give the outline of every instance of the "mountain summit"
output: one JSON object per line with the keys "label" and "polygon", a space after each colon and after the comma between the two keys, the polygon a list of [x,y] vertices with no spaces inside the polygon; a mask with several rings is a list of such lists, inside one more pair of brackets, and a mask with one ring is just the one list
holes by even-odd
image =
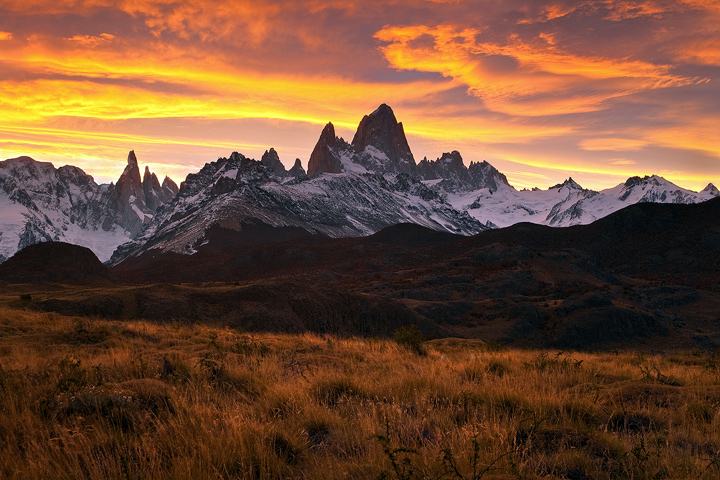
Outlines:
{"label": "mountain summit", "polygon": [[407,141],[402,123],[398,123],[392,110],[387,104],[382,104],[372,113],[363,117],[353,138],[352,143],[355,153],[359,155],[358,161],[367,168],[378,170],[377,165],[369,158],[376,159],[378,154],[386,156],[388,160],[379,164],[379,170],[389,173],[405,173],[415,176],[417,168],[414,159]]}

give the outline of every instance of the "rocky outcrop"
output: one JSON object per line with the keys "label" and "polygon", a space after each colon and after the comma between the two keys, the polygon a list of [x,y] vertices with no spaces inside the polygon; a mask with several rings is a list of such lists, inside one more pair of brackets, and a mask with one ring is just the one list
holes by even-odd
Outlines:
{"label": "rocky outcrop", "polygon": [[300,158],[296,158],[295,164],[293,166],[288,172],[289,175],[297,179],[306,179],[307,175],[305,170],[302,166]]}
{"label": "rocky outcrop", "polygon": [[272,148],[268,149],[270,150],[266,150],[261,159],[261,163],[267,167],[272,173],[278,176],[283,177],[287,176],[288,172],[286,170],[284,166],[280,161],[277,152]]}
{"label": "rocky outcrop", "polygon": [[466,167],[461,155],[457,150],[444,154],[435,161],[428,161],[426,157],[418,165],[418,177],[423,180],[443,180],[437,184],[436,188],[452,192],[488,189],[491,194],[504,187],[512,188],[508,183],[507,178],[486,161],[480,162],[471,162],[470,166]]}
{"label": "rocky outcrop", "polygon": [[340,139],[336,137],[334,127],[332,123],[328,123],[324,128],[318,141],[310,157],[308,165],[308,177],[312,179],[317,177],[323,173],[342,173],[343,169],[339,154],[341,143]]}
{"label": "rocky outcrop", "polygon": [[[392,109],[383,103],[372,113],[363,117],[352,141],[352,145],[360,163],[370,170],[379,170],[390,173],[406,173],[412,176],[417,176],[417,167],[406,138],[402,123],[398,123]],[[387,161],[380,164],[373,162],[369,164],[363,153],[368,151],[368,146],[387,157]],[[369,152],[371,157],[377,157],[376,152]]]}
{"label": "rocky outcrop", "polygon": [[471,162],[468,168],[468,174],[470,178],[470,183],[473,189],[483,189],[487,188],[491,194],[502,188],[512,188],[509,183],[505,175],[501,173],[487,161],[480,162]]}
{"label": "rocky outcrop", "polygon": [[[116,222],[133,235],[137,235],[149,221],[152,217],[152,210],[147,206],[145,192],[144,183],[141,179],[137,159],[134,151],[130,151],[128,156],[127,165],[122,174],[115,185],[114,192],[114,196],[115,210],[117,211]],[[147,183],[151,190],[151,178],[146,174]],[[149,169],[145,171],[149,175]]]}

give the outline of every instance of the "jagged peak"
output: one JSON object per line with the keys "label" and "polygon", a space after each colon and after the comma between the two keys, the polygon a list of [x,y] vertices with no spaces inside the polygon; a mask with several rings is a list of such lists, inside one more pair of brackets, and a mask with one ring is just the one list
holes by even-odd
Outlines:
{"label": "jagged peak", "polygon": [[311,154],[308,164],[308,170],[307,174],[310,178],[314,178],[324,173],[341,173],[343,170],[338,154],[337,149],[339,140],[336,136],[334,126],[332,122],[328,122],[323,129],[321,134]]}
{"label": "jagged peak", "polygon": [[334,126],[332,122],[328,122],[323,129],[320,136],[320,139],[325,139],[326,141],[330,141],[334,142],[336,135],[335,131]]}
{"label": "jagged peak", "polygon": [[[244,155],[236,151],[235,151],[233,152],[232,152],[228,160],[233,161],[239,161],[247,159]],[[222,161],[227,159],[223,158],[219,158],[218,161]]]}
{"label": "jagged peak", "polygon": [[664,177],[653,174],[653,175],[641,177],[635,176],[628,178],[624,185],[627,188],[631,188],[637,185],[641,184],[646,185],[651,184],[657,186],[662,185],[660,184],[674,185],[666,179]]}
{"label": "jagged peak", "polygon": [[133,151],[135,150],[130,150],[127,160],[128,165],[135,166],[139,165],[138,164],[135,152]]}
{"label": "jagged peak", "polygon": [[553,185],[555,186],[550,187],[551,191],[553,189],[560,189],[565,188],[579,190],[583,190],[583,188],[571,177],[570,177],[561,184]]}
{"label": "jagged peak", "polygon": [[416,176],[416,165],[405,134],[403,124],[398,122],[391,108],[383,103],[369,115],[365,115],[360,122],[351,143],[355,152],[361,156],[369,147],[373,147],[386,156],[389,161],[385,161],[380,165],[375,165],[372,161],[365,164],[371,171],[379,168],[382,172],[399,173],[407,173],[412,176]]}
{"label": "jagged peak", "polygon": [[451,152],[447,152],[442,154],[440,158],[436,161],[440,162],[457,164],[464,165],[463,160],[461,155],[456,149]]}
{"label": "jagged peak", "polygon": [[274,147],[270,147],[269,149],[265,151],[262,157],[263,159],[267,157],[270,157],[279,158],[279,156]]}
{"label": "jagged peak", "polygon": [[383,103],[375,109],[370,115],[370,116],[391,115],[394,119],[394,113],[391,107],[384,103]]}
{"label": "jagged peak", "polygon": [[269,150],[266,150],[261,159],[261,163],[264,165],[275,174],[281,176],[285,176],[287,173],[284,166],[281,162],[278,154],[272,146]]}
{"label": "jagged peak", "polygon": [[702,193],[710,193],[716,195],[720,195],[720,191],[718,189],[713,183],[709,183],[701,192]]}

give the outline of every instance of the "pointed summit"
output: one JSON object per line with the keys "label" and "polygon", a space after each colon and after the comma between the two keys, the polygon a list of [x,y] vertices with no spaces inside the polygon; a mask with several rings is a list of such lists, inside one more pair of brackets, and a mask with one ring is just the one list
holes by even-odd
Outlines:
{"label": "pointed summit", "polygon": [[706,194],[713,197],[717,197],[720,196],[720,192],[717,187],[714,186],[714,184],[710,183],[700,192],[702,194]]}
{"label": "pointed summit", "polygon": [[169,177],[167,176],[166,175],[162,183],[161,187],[163,190],[167,190],[172,193],[172,198],[178,194],[179,188],[175,182]]}
{"label": "pointed summit", "polygon": [[360,154],[373,146],[378,152],[387,156],[389,161],[382,165],[384,171],[394,173],[406,173],[416,176],[417,170],[415,162],[407,141],[402,123],[398,123],[392,110],[387,104],[382,104],[372,113],[363,117],[352,141],[352,145],[356,153]]}
{"label": "pointed summit", "polygon": [[308,164],[308,177],[314,178],[323,173],[342,173],[342,164],[337,152],[340,141],[336,136],[333,124],[330,121],[324,128],[318,141],[310,157]]}
{"label": "pointed summit", "polygon": [[127,160],[128,166],[132,166],[137,167],[138,164],[136,156],[134,150],[131,150],[128,155],[128,159]]}
{"label": "pointed summit", "polygon": [[486,161],[480,162],[471,162],[468,171],[473,189],[478,189],[487,188],[491,194],[505,187],[512,189],[505,175],[501,173],[492,165]]}
{"label": "pointed summit", "polygon": [[295,163],[293,166],[288,172],[290,176],[301,179],[307,177],[306,173],[303,167],[302,168],[301,160],[297,157]]}
{"label": "pointed summit", "polygon": [[272,146],[269,150],[266,150],[261,159],[261,163],[267,167],[270,171],[279,176],[283,177],[287,175],[284,165],[279,161],[279,156],[275,150]]}
{"label": "pointed summit", "polygon": [[549,189],[559,189],[566,188],[569,190],[583,190],[583,188],[576,182],[571,178],[573,177],[569,177],[568,179],[561,184],[557,184]]}

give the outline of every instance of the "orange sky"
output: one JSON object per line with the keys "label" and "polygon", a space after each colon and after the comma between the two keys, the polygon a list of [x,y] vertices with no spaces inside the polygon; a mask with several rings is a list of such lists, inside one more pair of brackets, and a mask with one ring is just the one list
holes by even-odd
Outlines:
{"label": "orange sky", "polygon": [[179,181],[206,163],[235,150],[257,159],[272,145],[288,167],[299,157],[304,166],[325,122],[332,121],[341,135],[350,140],[360,119],[383,102],[391,105],[404,125],[416,160],[435,157],[457,148],[467,162],[489,160],[518,187],[553,185],[571,175],[585,187],[598,189],[615,185],[632,175],[660,174],[684,187],[700,190],[709,182],[720,184],[720,8],[718,0],[516,0],[418,0],[296,0],[266,1],[154,0],[4,0],[0,5],[0,159],[23,155],[60,164],[76,164],[102,182],[117,179],[132,148],[142,163]]}

